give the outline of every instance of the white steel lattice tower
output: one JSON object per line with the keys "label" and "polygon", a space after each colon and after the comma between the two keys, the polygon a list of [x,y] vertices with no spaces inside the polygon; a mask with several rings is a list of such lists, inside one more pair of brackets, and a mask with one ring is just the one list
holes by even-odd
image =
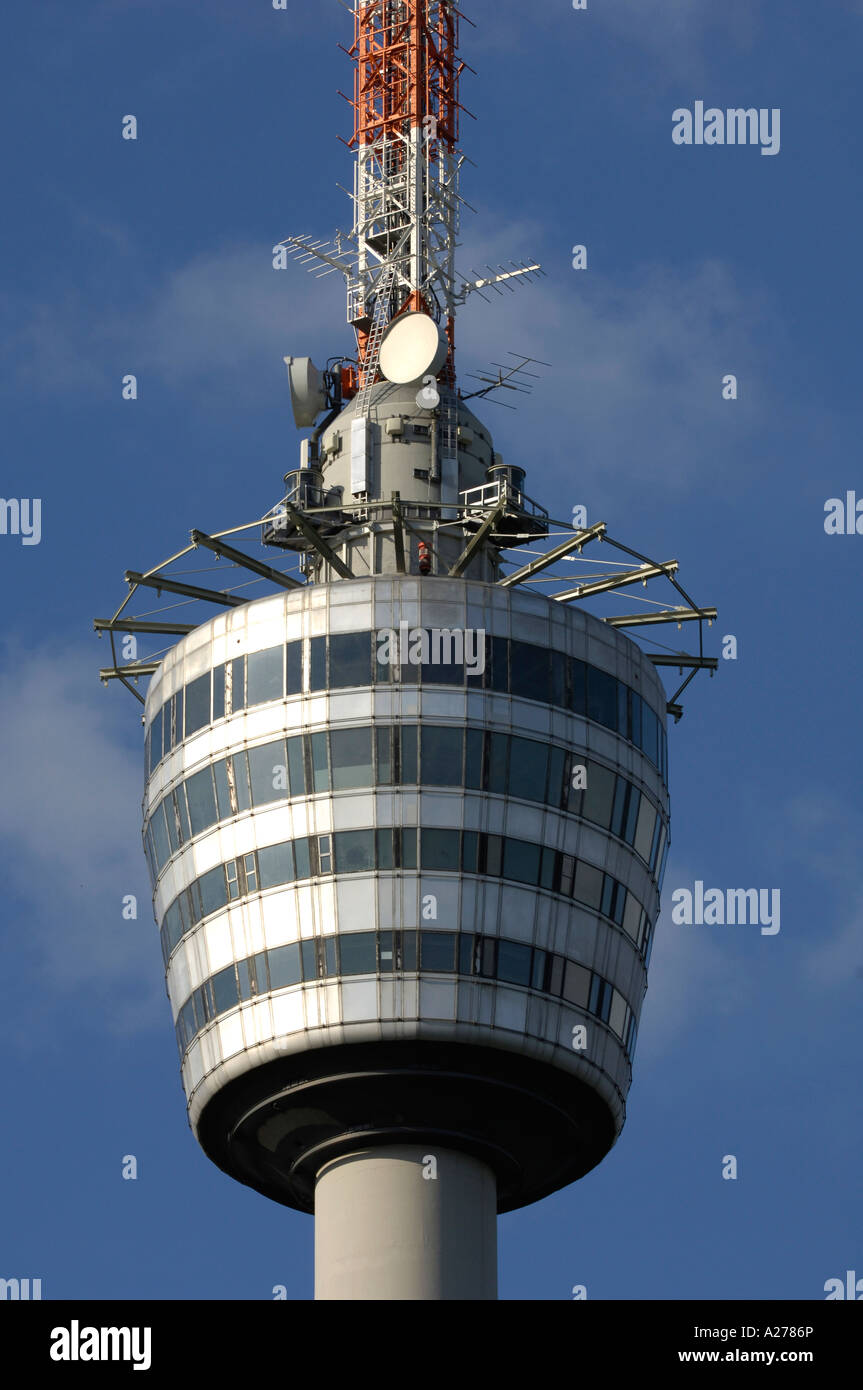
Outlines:
{"label": "white steel lattice tower", "polygon": [[[607,536],[605,526],[563,528],[524,493],[524,469],[505,465],[455,384],[454,311],[468,293],[538,271],[530,264],[459,282],[454,265],[459,197],[457,11],[447,0],[355,4],[355,216],[353,234],[327,245],[303,236],[280,243],[317,267],[344,272],[358,355],[317,372],[307,359],[288,358],[297,424],[314,427],[282,501],[263,521],[263,545],[299,564],[292,574],[198,530],[191,541],[250,571],[278,592],[256,600],[171,579],[170,565],[127,575],[133,591],[159,589],[224,610],[199,626],[135,621],[125,610],[96,625],[114,632],[166,632],[181,638],[162,660],[104,670],[126,682],[148,673],[144,833],[191,1125],[205,1152],[228,1173],[276,1201],[315,1214],[319,1298],[495,1298],[495,1214],[533,1202],[590,1171],[610,1149],[622,1127],[668,838],[666,709],[678,716],[648,655],[622,630],[645,621],[703,622],[716,611],[696,608],[675,582],[676,562],[657,565],[619,545],[639,565],[547,595],[524,582]],[[656,577],[674,584],[687,606],[605,619],[571,603]],[[512,548],[544,543],[553,523],[563,540],[513,570]],[[716,666],[703,652],[674,665]]]}

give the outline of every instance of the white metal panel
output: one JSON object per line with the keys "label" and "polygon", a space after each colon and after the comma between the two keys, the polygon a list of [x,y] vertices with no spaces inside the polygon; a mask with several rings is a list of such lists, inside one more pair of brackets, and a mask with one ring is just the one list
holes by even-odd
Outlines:
{"label": "white metal panel", "polygon": [[351,475],[351,492],[355,495],[367,493],[369,489],[368,482],[368,422],[365,417],[352,419],[351,426],[351,448],[350,453]]}

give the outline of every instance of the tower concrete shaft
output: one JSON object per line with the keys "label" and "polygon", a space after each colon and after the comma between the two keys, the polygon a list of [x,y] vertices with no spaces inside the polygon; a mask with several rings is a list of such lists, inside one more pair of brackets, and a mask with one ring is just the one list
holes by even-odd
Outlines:
{"label": "tower concrete shaft", "polygon": [[315,1297],[319,1300],[494,1300],[497,1296],[496,1185],[493,1171],[485,1164],[464,1152],[415,1145],[401,1145],[383,1148],[360,1148],[326,1164],[318,1174],[315,1190]]}

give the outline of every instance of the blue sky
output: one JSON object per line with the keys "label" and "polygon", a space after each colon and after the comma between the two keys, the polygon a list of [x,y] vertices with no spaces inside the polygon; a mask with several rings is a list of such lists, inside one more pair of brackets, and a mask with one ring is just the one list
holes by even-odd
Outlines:
{"label": "blue sky", "polygon": [[[863,487],[859,377],[861,138],[858,108],[861,0],[591,1],[583,14],[563,0],[471,0],[461,53],[478,72],[464,82],[467,200],[462,266],[536,255],[548,278],[512,297],[470,304],[458,319],[458,366],[465,373],[512,348],[553,363],[517,414],[480,406],[504,457],[528,468],[528,491],[554,510],[580,503],[615,536],[659,559],[678,559],[684,588],[721,612],[714,636],[736,635],[739,658],[689,687],[684,720],[670,731],[673,842],[624,1131],[610,1157],[581,1183],[499,1222],[501,1298],[565,1299],[582,1283],[591,1298],[824,1298],[824,1281],[863,1267],[861,1244],[859,1050],[863,939],[859,612],[863,536],[826,536],[824,502]],[[48,0],[10,11],[2,90],[6,205],[0,343],[5,498],[42,498],[41,544],[0,534],[0,569],[6,601],[1,668],[3,944],[0,1021],[7,1128],[3,1151],[2,1277],[42,1277],[44,1297],[268,1299],[277,1283],[294,1299],[312,1296],[312,1222],[234,1183],[203,1158],[188,1128],[139,831],[143,777],[139,705],[96,679],[109,654],[90,626],[121,602],[124,570],[147,568],[185,544],[192,526],[211,531],[256,518],[275,501],[297,448],[281,358],[286,352],[324,358],[350,349],[340,281],[271,270],[270,247],[287,234],[349,226],[347,134],[349,15],[333,0],[273,10],[268,0]],[[699,879],[709,886],[781,889],[782,931],[672,924],[669,894]],[[781,152],[672,144],[672,111],[695,104],[781,109]],[[139,400],[120,399],[124,373],[138,374]],[[739,400],[721,400],[724,374],[739,376]],[[120,139],[124,114],[138,116],[138,141]],[[571,269],[573,244],[588,245],[588,270]],[[140,920],[122,920],[121,898],[134,892]],[[124,1154],[138,1157],[138,1181],[121,1180]],[[738,1157],[738,1181],[720,1177],[725,1154]]]}

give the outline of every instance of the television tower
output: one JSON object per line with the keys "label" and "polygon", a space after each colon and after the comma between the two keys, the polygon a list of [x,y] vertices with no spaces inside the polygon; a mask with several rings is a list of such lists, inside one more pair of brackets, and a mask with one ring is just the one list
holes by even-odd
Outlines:
{"label": "television tower", "polygon": [[[190,544],[147,572],[127,571],[128,593],[112,618],[94,624],[110,635],[114,662],[100,673],[132,689],[147,675],[144,835],[191,1127],[206,1154],[227,1173],[277,1202],[316,1215],[316,1297],[323,1299],[495,1299],[497,1214],[531,1204],[591,1171],[621,1134],[669,836],[666,719],[697,670],[718,665],[703,653],[703,629],[717,613],[696,606],[677,581],[677,561],[655,562],[608,536],[606,525],[556,521],[524,492],[525,468],[504,462],[467,399],[531,387],[531,359],[517,356],[462,394],[455,372],[455,311],[471,294],[506,290],[541,273],[534,262],[493,267],[464,279],[455,267],[461,200],[459,10],[450,0],[354,0],[353,229],[328,241],[291,235],[275,249],[275,263],[292,254],[320,273],[342,272],[357,349],[318,370],[308,358],[286,356],[295,422],[309,433],[277,507],[214,536],[194,529]],[[698,634],[698,652],[643,650],[627,633],[668,623]],[[223,559],[227,584],[211,589],[189,582],[188,557],[201,548]],[[175,611],[133,615],[132,601],[157,592],[195,609],[197,622],[177,623]],[[672,588],[672,603],[639,594],[629,612],[593,611],[653,582]],[[124,633],[127,645],[167,635],[173,647],[120,662],[114,642]],[[689,672],[669,697],[658,668]]]}

